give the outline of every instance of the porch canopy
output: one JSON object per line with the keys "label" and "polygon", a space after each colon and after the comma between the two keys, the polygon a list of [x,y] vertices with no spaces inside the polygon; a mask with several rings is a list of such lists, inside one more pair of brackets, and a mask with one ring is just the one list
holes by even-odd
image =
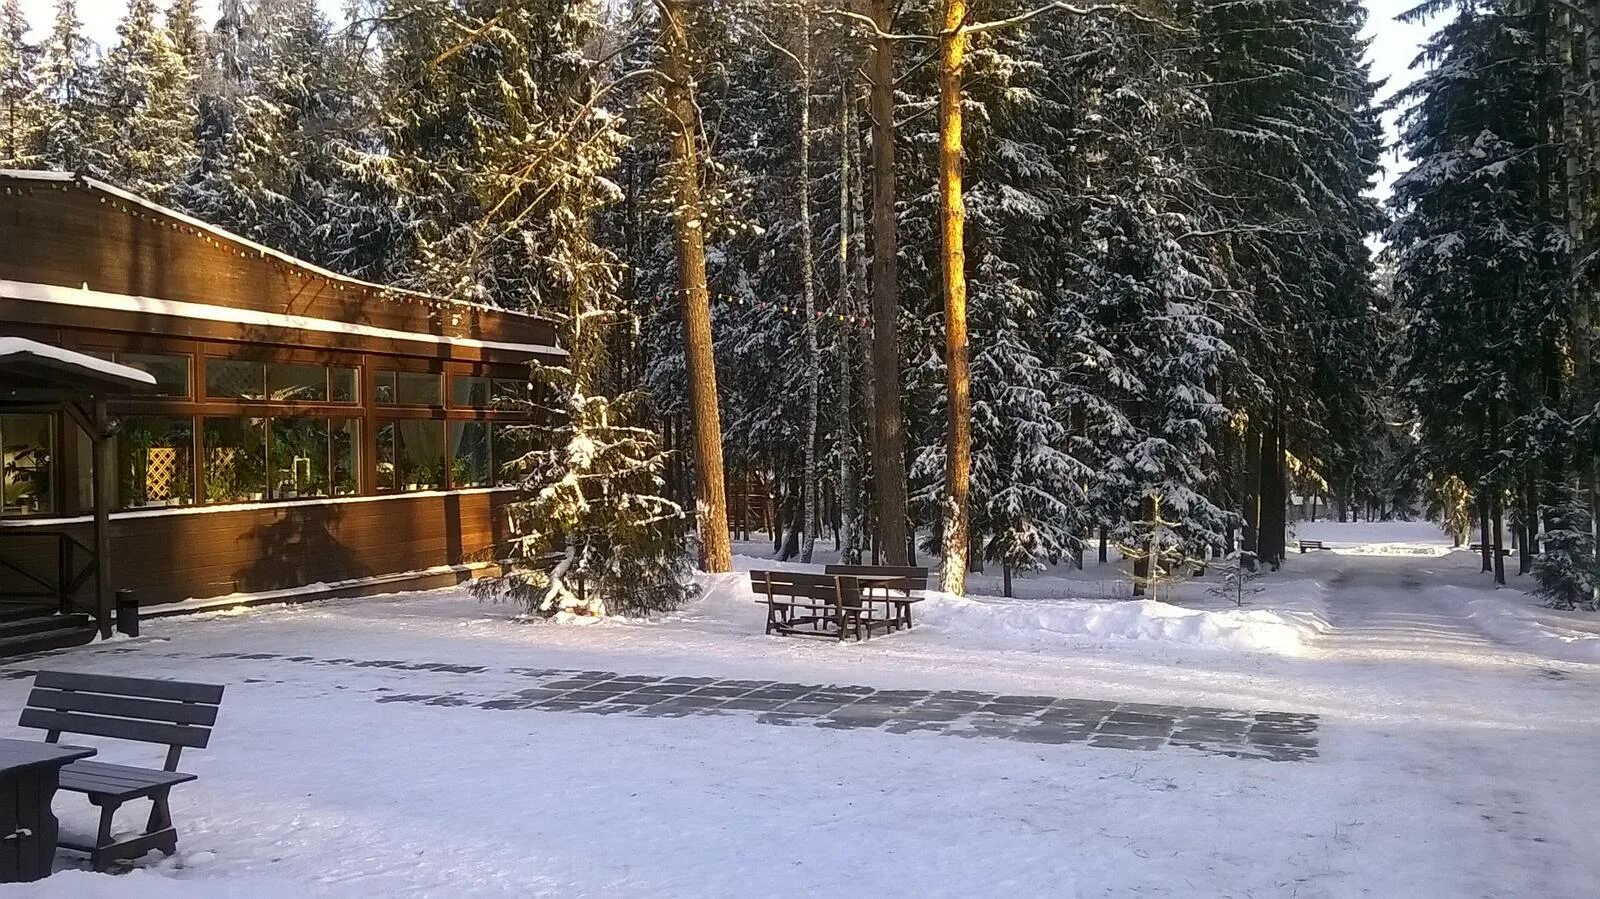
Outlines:
{"label": "porch canopy", "polygon": [[94,520],[93,533],[97,621],[102,637],[110,637],[112,618],[109,516],[115,490],[112,423],[107,412],[107,397],[145,393],[156,388],[156,379],[145,371],[29,339],[0,336],[0,409],[59,408],[90,437],[93,445]]}

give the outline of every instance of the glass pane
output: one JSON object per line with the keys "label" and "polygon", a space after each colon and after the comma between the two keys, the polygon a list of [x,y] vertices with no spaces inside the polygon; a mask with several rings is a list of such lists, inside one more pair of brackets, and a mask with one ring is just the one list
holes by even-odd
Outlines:
{"label": "glass pane", "polygon": [[3,471],[3,486],[0,490],[0,514],[11,515],[46,514],[54,512],[53,491],[53,417],[47,414],[0,415],[0,467]]}
{"label": "glass pane", "polygon": [[188,505],[194,503],[193,466],[193,422],[189,419],[174,419],[144,416],[136,416],[122,419],[122,426],[116,438],[119,490],[122,506],[126,508],[157,506]]}
{"label": "glass pane", "polygon": [[359,401],[359,384],[358,369],[351,367],[337,367],[330,368],[331,382],[331,401],[338,403],[354,403]]}
{"label": "glass pane", "polygon": [[432,373],[395,372],[396,384],[395,394],[397,403],[403,405],[421,405],[436,406],[442,404],[442,374]]}
{"label": "glass pane", "polygon": [[407,491],[438,489],[443,486],[445,422],[433,420],[387,422],[381,426],[378,436],[378,480],[380,489]]}
{"label": "glass pane", "polygon": [[485,377],[455,376],[451,382],[451,405],[460,408],[487,408],[490,402],[491,380]]}
{"label": "glass pane", "polygon": [[395,489],[395,427],[391,422],[379,426],[376,436],[376,488],[380,491],[390,491]]}
{"label": "glass pane", "polygon": [[259,362],[221,359],[208,357],[206,361],[206,392],[209,397],[257,400],[265,399],[264,380],[264,365]]}
{"label": "glass pane", "polygon": [[333,492],[335,496],[350,496],[360,493],[359,438],[359,420],[340,420],[332,423],[331,438],[331,447],[333,471]]}
{"label": "glass pane", "polygon": [[325,402],[328,397],[328,369],[320,365],[285,363],[267,363],[267,377],[270,400],[281,402]]}
{"label": "glass pane", "polygon": [[375,400],[377,404],[390,405],[396,403],[395,380],[395,371],[380,371],[375,373]]}
{"label": "glass pane", "polygon": [[451,486],[457,488],[490,486],[492,474],[489,425],[485,422],[458,422],[450,422],[450,439],[452,455],[451,474]]}
{"label": "glass pane", "polygon": [[534,429],[530,426],[495,423],[493,427],[493,439],[492,454],[495,464],[495,486],[513,485],[520,482],[527,473],[531,462],[527,457],[533,446]]}
{"label": "glass pane", "polygon": [[230,418],[208,417],[203,419],[202,448],[204,464],[204,501],[208,503],[244,502],[265,499],[266,487],[265,418]]}
{"label": "glass pane", "polygon": [[157,382],[155,396],[188,398],[190,394],[190,357],[186,355],[168,355],[119,353],[116,360],[120,363],[146,372],[154,376]]}
{"label": "glass pane", "polygon": [[496,405],[516,408],[528,401],[531,394],[529,383],[525,380],[497,378],[493,383],[493,398]]}
{"label": "glass pane", "polygon": [[271,493],[273,499],[328,496],[330,472],[330,439],[329,422],[322,419],[298,418],[274,418],[271,423],[272,438],[270,451]]}

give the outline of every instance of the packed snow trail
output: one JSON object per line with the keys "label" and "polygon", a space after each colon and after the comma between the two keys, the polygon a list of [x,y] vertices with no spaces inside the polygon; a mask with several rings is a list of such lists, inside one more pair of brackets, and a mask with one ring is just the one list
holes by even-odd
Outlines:
{"label": "packed snow trail", "polygon": [[1496,641],[1474,626],[1461,607],[1444,600],[1436,588],[1446,585],[1445,575],[1436,567],[1414,558],[1383,556],[1338,556],[1339,566],[1327,584],[1331,598],[1326,608],[1331,629],[1322,639],[1324,651],[1352,660],[1425,660],[1434,662],[1480,664],[1484,658],[1518,651]]}

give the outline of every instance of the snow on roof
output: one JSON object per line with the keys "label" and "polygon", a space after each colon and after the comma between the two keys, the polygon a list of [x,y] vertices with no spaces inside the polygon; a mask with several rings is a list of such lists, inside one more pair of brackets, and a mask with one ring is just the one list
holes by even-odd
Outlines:
{"label": "snow on roof", "polygon": [[182,318],[225,322],[263,327],[351,335],[392,340],[567,357],[567,351],[557,346],[538,344],[522,344],[443,336],[304,316],[135,296],[92,290],[86,286],[77,288],[0,279],[0,296],[31,301]]}
{"label": "snow on roof", "polygon": [[13,337],[0,337],[0,363],[16,357],[43,360],[62,366],[72,367],[116,380],[133,382],[154,386],[157,382],[154,376],[142,370],[109,361],[93,356],[23,338]]}
{"label": "snow on roof", "polygon": [[71,172],[0,169],[0,177],[24,180],[78,183],[88,189],[107,194],[177,220],[218,237],[236,243],[265,257],[271,257],[331,280],[383,293],[403,294],[437,303],[445,303],[505,315],[541,320],[550,320],[544,316],[467,301],[441,297],[406,289],[377,284],[337,273],[289,255],[214,225],[92,177]]}

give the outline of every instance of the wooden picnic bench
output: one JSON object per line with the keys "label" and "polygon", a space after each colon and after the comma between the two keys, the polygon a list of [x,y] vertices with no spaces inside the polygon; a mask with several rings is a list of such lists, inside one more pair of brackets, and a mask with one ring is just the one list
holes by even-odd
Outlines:
{"label": "wooden picnic bench", "polygon": [[[1469,551],[1477,553],[1481,553],[1484,548],[1482,543],[1471,543],[1469,546]],[[1501,548],[1498,553],[1503,557],[1509,557],[1512,551],[1508,548]]]}
{"label": "wooden picnic bench", "polygon": [[1304,554],[1309,550],[1329,550],[1322,540],[1299,540],[1299,553]]}
{"label": "wooden picnic bench", "polygon": [[825,566],[825,573],[833,575],[845,575],[857,577],[861,584],[863,603],[883,602],[890,615],[890,630],[897,630],[902,626],[908,629],[912,627],[912,606],[924,600],[930,571],[925,567],[909,566],[849,565],[836,564]]}
{"label": "wooden picnic bench", "polygon": [[[59,789],[86,794],[90,802],[101,810],[98,834],[92,846],[61,840],[60,846],[89,854],[94,869],[104,871],[116,860],[137,858],[153,848],[169,856],[176,851],[177,839],[168,800],[171,787],[197,778],[176,770],[183,748],[206,748],[224,689],[222,685],[74,673],[40,671],[19,721],[19,726],[46,730],[46,743],[56,743],[62,733],[103,737],[168,746],[164,767],[156,769],[78,760],[61,769]],[[120,841],[113,838],[113,819],[121,804],[138,799],[150,799],[152,807],[144,832]]]}
{"label": "wooden picnic bench", "polygon": [[869,639],[875,630],[890,631],[912,627],[911,606],[922,599],[927,580],[927,569],[868,566],[829,566],[824,574],[786,571],[751,571],[751,584],[759,602],[767,607],[766,634],[826,637],[841,640],[852,637],[859,641]]}

